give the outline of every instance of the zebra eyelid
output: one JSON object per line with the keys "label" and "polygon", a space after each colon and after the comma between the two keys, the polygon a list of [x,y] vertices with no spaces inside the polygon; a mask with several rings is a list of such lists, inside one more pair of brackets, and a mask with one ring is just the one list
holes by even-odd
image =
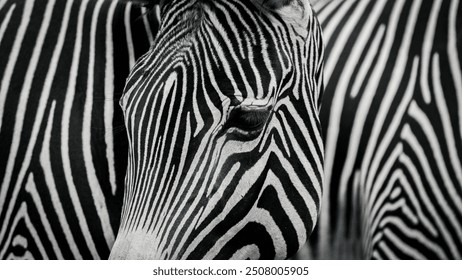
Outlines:
{"label": "zebra eyelid", "polygon": [[226,130],[232,133],[238,133],[244,135],[257,135],[263,130],[271,115],[272,114],[273,106],[255,106],[257,105],[245,106],[240,105],[230,110],[226,123],[223,127]]}

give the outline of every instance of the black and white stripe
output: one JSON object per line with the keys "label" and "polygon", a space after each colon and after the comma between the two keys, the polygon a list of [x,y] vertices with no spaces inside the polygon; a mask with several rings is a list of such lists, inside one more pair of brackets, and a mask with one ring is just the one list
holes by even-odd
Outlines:
{"label": "black and white stripe", "polygon": [[326,41],[325,92],[321,113],[322,124],[325,129],[325,195],[315,245],[316,256],[322,258],[460,259],[462,255],[462,75],[461,67],[462,47],[462,6],[459,0],[341,1],[321,1],[316,6]]}
{"label": "black and white stripe", "polygon": [[129,162],[121,224],[111,258],[219,259],[238,258],[287,258],[296,252],[306,241],[316,223],[323,185],[323,148],[318,112],[322,89],[323,45],[319,26],[308,1],[269,1],[264,7],[261,1],[233,0],[199,1],[174,0],[164,2],[160,30],[150,51],[139,60],[129,77],[121,103],[129,138]]}
{"label": "black and white stripe", "polygon": [[0,5],[0,254],[1,259],[21,259],[25,258],[48,259],[90,259],[107,258],[119,223],[122,197],[122,186],[125,172],[127,143],[121,114],[118,104],[128,72],[138,57],[147,50],[157,26],[140,17],[143,11],[128,4],[115,1],[87,0],[1,0]]}

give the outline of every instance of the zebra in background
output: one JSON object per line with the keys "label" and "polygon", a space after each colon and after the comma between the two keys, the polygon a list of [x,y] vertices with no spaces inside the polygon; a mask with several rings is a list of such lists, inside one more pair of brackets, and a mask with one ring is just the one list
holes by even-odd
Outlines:
{"label": "zebra in background", "polygon": [[127,142],[122,115],[118,104],[129,69],[133,66],[137,57],[146,52],[152,42],[158,24],[141,16],[144,12],[130,4],[113,1],[89,0],[0,0],[0,252],[0,259],[92,259],[107,258],[119,223],[123,192],[123,186],[127,157]]}
{"label": "zebra in background", "polygon": [[320,27],[308,1],[224,0],[174,0],[161,2],[161,26],[151,50],[139,60],[128,78],[124,94],[121,100],[129,141],[129,158],[121,223],[115,243],[110,258],[177,259],[283,259],[291,256],[304,244],[316,223],[320,205],[323,182],[323,147],[318,113],[322,89],[323,48]]}
{"label": "zebra in background", "polygon": [[313,256],[319,258],[428,259],[460,259],[462,254],[462,75],[461,67],[462,47],[462,6],[458,0],[340,1],[321,1],[315,5],[323,30],[326,44],[325,91],[321,113],[321,121],[325,136],[325,190],[320,219],[312,244]]}

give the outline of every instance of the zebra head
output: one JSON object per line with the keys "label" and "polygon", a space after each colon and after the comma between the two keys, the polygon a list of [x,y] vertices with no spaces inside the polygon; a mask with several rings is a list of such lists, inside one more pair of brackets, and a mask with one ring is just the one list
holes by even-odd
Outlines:
{"label": "zebra head", "polygon": [[258,0],[173,0],[160,2],[161,26],[151,50],[140,58],[127,80],[124,95],[121,100],[129,141],[129,161],[120,229],[110,258],[172,259],[288,258],[304,244],[316,223],[322,190],[323,149],[318,113],[322,84],[323,48],[319,25],[307,0],[282,1]]}

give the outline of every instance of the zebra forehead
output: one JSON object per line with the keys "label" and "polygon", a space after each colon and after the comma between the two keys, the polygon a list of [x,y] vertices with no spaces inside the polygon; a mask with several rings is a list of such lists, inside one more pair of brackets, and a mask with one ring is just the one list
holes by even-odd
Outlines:
{"label": "zebra forehead", "polygon": [[[258,7],[262,9],[266,9],[275,10],[291,5],[296,6],[303,8],[308,0],[233,0],[236,2],[240,1],[243,2],[253,2]],[[150,8],[152,8],[156,5],[164,6],[164,5],[175,1],[173,0],[119,0],[125,2],[129,2],[133,3]],[[209,3],[213,2],[213,0],[184,0],[182,1],[193,3],[191,4],[196,4],[200,5],[208,2]]]}
{"label": "zebra forehead", "polygon": [[[302,37],[306,39],[307,35],[310,33],[309,29],[313,27],[313,19],[314,15],[309,0],[192,0],[188,1],[184,0],[171,0],[160,3],[163,21],[172,24],[179,24],[183,26],[197,27],[209,17],[215,14],[219,15],[219,22],[225,26],[239,25],[239,30],[243,32],[248,31],[255,33],[256,31],[254,24],[273,25],[277,22],[289,25]],[[253,29],[247,30],[247,26],[253,26]]]}

